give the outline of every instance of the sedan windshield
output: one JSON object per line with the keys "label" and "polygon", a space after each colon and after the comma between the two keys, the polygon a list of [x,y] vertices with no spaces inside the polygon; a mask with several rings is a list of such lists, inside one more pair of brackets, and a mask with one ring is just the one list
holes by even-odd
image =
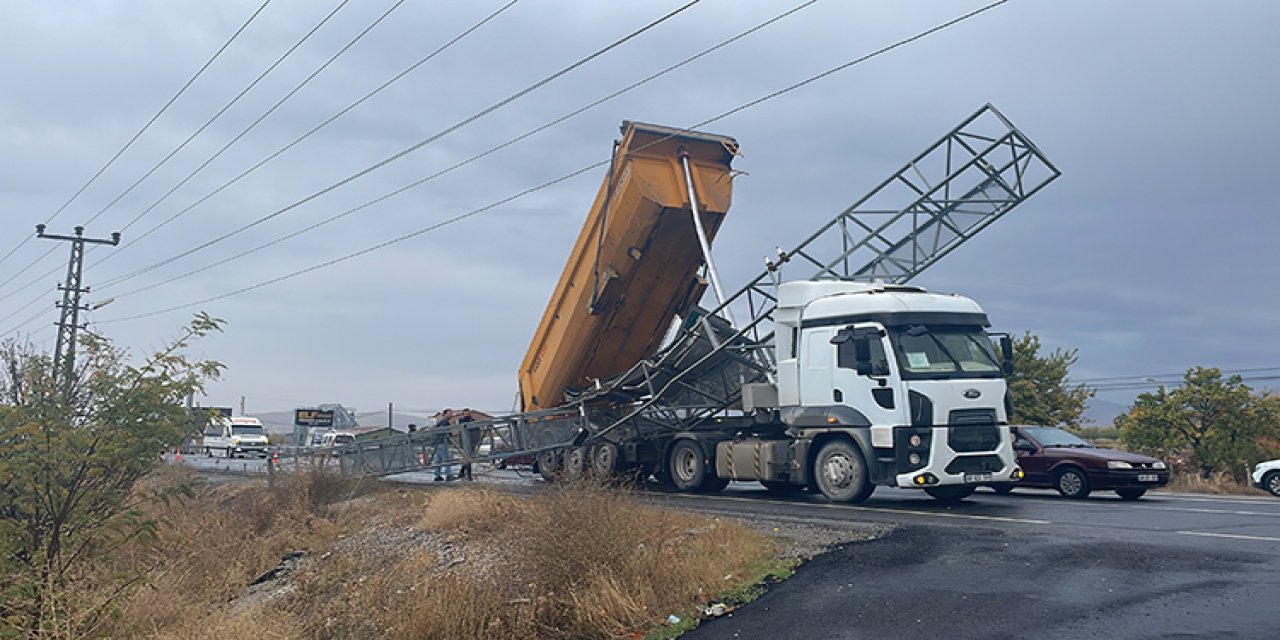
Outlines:
{"label": "sedan windshield", "polygon": [[1047,448],[1056,447],[1093,448],[1092,444],[1072,434],[1061,429],[1048,427],[1020,427],[1023,431],[1042,446]]}
{"label": "sedan windshield", "polygon": [[910,377],[953,377],[958,373],[987,377],[1000,377],[1002,368],[995,354],[991,340],[979,326],[938,325],[934,326],[912,325],[905,328],[895,329],[892,333],[893,346],[902,371]]}

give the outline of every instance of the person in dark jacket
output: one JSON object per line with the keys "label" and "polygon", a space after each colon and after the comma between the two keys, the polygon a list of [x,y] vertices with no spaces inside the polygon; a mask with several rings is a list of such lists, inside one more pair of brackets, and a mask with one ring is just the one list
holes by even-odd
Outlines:
{"label": "person in dark jacket", "polygon": [[[452,464],[448,464],[449,460],[448,446],[449,442],[448,432],[443,432],[436,435],[434,442],[434,449],[432,457],[432,463],[435,469],[434,482],[456,479],[452,474]],[[442,418],[435,423],[437,428],[450,426],[449,419]]]}
{"label": "person in dark jacket", "polygon": [[[477,426],[466,426],[465,431],[467,441],[468,459],[476,454],[480,443],[481,435],[481,429]],[[460,478],[470,481],[474,480],[472,472],[472,463],[469,461],[462,464],[459,474]],[[457,419],[457,423],[460,424],[474,422],[470,414],[464,414]],[[462,433],[460,430],[459,434],[461,438]]]}

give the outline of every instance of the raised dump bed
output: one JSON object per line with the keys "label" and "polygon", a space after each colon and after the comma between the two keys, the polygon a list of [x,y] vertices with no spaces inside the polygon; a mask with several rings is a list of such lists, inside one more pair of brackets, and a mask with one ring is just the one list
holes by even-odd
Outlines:
{"label": "raised dump bed", "polygon": [[698,207],[708,238],[714,237],[730,206],[732,186],[731,162],[737,150],[737,141],[729,137],[681,130],[625,121],[611,168],[597,195],[520,368],[519,379],[524,410],[556,407],[564,402],[566,389],[580,388],[625,371],[657,350],[673,319],[698,301],[707,285],[698,273],[703,261],[689,203],[689,192],[680,160],[682,152],[688,154]]}

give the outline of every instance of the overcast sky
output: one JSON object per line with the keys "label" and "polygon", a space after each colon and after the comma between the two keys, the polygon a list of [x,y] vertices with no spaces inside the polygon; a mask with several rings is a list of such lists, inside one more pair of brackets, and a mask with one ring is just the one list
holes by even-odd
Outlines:
{"label": "overcast sky", "polygon": [[[111,321],[213,297],[290,273],[458,216],[607,158],[622,119],[687,127],[983,5],[959,0],[821,1],[673,73],[626,93],[503,150],[334,222],[216,268],[139,293],[130,292],[246,251],[390,192],[550,122],[800,3],[706,0],[570,73],[359,179],[206,249],[113,285],[112,279],[159,262],[307,197],[417,142],[442,132],[684,4],[677,1],[630,2],[523,0],[314,135],[134,245],[131,241],[205,196],[505,5],[507,0],[405,1],[336,61],[171,196],[166,194],[395,3],[391,0],[352,0],[210,126],[113,206],[103,209],[213,116],[337,5],[338,1],[273,0],[211,66],[112,166],[49,224],[63,234],[101,212],[86,234],[105,237],[156,205],[124,232],[123,247],[92,250],[85,261],[89,303],[117,299],[89,316],[98,330],[139,354],[162,344],[199,308],[228,321],[225,332],[200,343],[195,352],[228,364],[203,404],[235,406],[244,395],[249,413],[334,402],[362,409],[512,408],[518,365],[605,171],[597,169],[404,242],[282,282],[196,307],[134,320]],[[1227,2],[1013,0],[970,20],[708,126],[741,142],[734,202],[714,250],[726,287],[733,289],[755,276],[772,247],[796,244],[982,105],[995,104],[1060,167],[1064,176],[916,279],[917,285],[976,298],[1000,330],[1037,333],[1048,348],[1079,348],[1076,380],[1137,381],[1202,365],[1248,371],[1259,387],[1280,371],[1278,219],[1271,196],[1280,145],[1279,4],[1263,0]],[[13,0],[0,4],[0,253],[11,251],[110,159],[260,6],[261,0],[50,3]],[[66,244],[25,271],[53,242],[32,239],[0,265],[0,332],[25,335],[52,350],[55,290],[68,254]],[[1137,391],[1103,391],[1101,398],[1126,404]]]}

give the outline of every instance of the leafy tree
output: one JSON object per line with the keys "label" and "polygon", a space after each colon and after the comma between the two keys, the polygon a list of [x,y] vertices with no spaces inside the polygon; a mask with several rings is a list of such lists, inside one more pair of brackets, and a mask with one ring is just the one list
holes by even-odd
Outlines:
{"label": "leafy tree", "polygon": [[1255,394],[1239,375],[1224,377],[1219,369],[1196,366],[1186,371],[1183,385],[1172,389],[1161,387],[1155,392],[1140,394],[1129,412],[1117,418],[1116,426],[1121,429],[1122,442],[1129,448],[1161,456],[1185,455],[1198,471],[1206,476],[1215,471],[1225,471],[1240,478],[1247,465],[1280,452],[1280,399],[1266,394]]}
{"label": "leafy tree", "polygon": [[112,600],[139,576],[113,576],[111,584],[93,591],[95,601],[85,602],[69,595],[93,576],[103,576],[113,550],[130,541],[155,535],[156,523],[145,518],[138,508],[142,501],[166,496],[141,496],[134,490],[137,481],[163,463],[162,453],[178,445],[191,430],[191,419],[181,401],[222,371],[219,362],[187,359],[182,350],[193,340],[220,329],[221,321],[200,313],[177,338],[136,367],[128,363],[128,354],[98,335],[82,334],[82,354],[69,386],[56,379],[51,357],[11,340],[0,348],[0,514],[0,636],[67,637],[83,635],[108,611]]}
{"label": "leafy tree", "polygon": [[1057,349],[1046,355],[1040,355],[1041,344],[1037,336],[1028,332],[1014,340],[1014,371],[1008,379],[1013,411],[1012,423],[1052,426],[1065,425],[1078,427],[1088,398],[1092,397],[1096,391],[1082,384],[1072,386],[1069,382],[1069,368],[1078,360],[1078,349],[1067,350]]}

